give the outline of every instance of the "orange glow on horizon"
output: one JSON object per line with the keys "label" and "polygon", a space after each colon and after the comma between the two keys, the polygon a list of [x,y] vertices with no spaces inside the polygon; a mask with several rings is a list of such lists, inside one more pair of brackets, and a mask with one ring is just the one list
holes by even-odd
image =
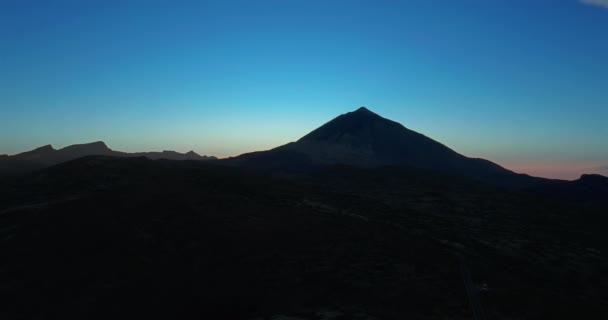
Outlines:
{"label": "orange glow on horizon", "polygon": [[605,163],[589,162],[565,162],[543,161],[502,161],[499,164],[510,170],[514,171],[518,173],[523,173],[539,177],[555,179],[572,180],[576,180],[583,174],[599,173],[602,174],[602,172],[597,172],[597,168],[601,167]]}

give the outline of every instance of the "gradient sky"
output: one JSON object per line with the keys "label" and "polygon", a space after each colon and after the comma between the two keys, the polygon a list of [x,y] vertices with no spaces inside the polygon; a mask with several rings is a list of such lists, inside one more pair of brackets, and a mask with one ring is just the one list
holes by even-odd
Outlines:
{"label": "gradient sky", "polygon": [[227,156],[269,148],[295,140],[334,117],[363,106],[441,142],[466,155],[486,158],[516,170],[551,177],[572,178],[591,168],[608,166],[608,1],[598,0],[329,1],[294,0],[272,1],[128,1],[95,0],[52,1],[0,0],[0,153],[12,154],[50,143],[57,147],[102,139],[113,149],[125,151],[174,150],[184,152],[192,149],[201,154]]}

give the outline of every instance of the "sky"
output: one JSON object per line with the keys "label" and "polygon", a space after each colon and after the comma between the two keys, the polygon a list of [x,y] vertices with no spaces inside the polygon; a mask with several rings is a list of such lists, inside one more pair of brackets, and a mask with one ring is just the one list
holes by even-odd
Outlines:
{"label": "sky", "polygon": [[365,106],[383,116],[430,137],[465,155],[485,158],[519,172],[555,178],[575,178],[583,172],[608,167],[608,0],[488,0],[334,1],[330,0],[234,1],[76,0],[64,1],[0,0],[0,154],[13,154],[47,144],[57,147],[103,139],[114,150],[128,151],[177,150],[223,157],[267,149],[295,140],[338,115]]}

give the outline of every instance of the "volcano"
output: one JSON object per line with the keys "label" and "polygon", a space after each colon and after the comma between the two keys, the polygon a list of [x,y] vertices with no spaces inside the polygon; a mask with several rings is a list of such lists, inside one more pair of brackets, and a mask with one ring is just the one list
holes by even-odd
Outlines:
{"label": "volcano", "polygon": [[245,154],[231,160],[238,165],[275,169],[283,169],[332,165],[345,165],[359,167],[406,166],[437,171],[470,177],[505,185],[533,183],[536,178],[513,172],[485,159],[467,157],[424,135],[409,129],[397,122],[384,118],[363,106],[356,110],[339,116],[294,142],[270,150]]}

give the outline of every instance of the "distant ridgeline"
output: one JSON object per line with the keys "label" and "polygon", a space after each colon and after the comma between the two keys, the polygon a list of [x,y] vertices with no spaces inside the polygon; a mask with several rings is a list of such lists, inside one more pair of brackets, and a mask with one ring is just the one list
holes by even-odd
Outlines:
{"label": "distant ridgeline", "polygon": [[[409,167],[461,176],[503,187],[530,188],[548,185],[557,190],[568,181],[545,179],[516,173],[485,159],[467,157],[424,135],[411,130],[396,122],[382,117],[362,106],[355,111],[340,115],[296,141],[265,151],[246,153],[239,156],[215,161],[220,165],[237,166],[266,171],[301,171],[336,165],[343,165],[362,168],[387,167]],[[216,160],[215,157],[201,156],[192,151],[184,154],[172,151],[128,153],[111,150],[102,141],[93,143],[74,145],[57,150],[50,145],[43,146],[33,150],[12,156],[0,156],[0,174],[15,174],[29,172],[82,157],[95,155],[117,157],[145,157],[150,159],[187,160]],[[575,181],[577,188],[582,190],[592,184],[594,189],[608,181],[605,177],[597,175],[593,178],[585,177]]]}
{"label": "distant ridgeline", "polygon": [[129,153],[111,150],[104,142],[99,141],[90,143],[73,145],[60,149],[55,149],[50,145],[46,145],[33,150],[10,156],[4,155],[0,156],[0,174],[16,174],[28,172],[51,166],[68,161],[87,156],[135,157],[144,157],[154,160],[158,159],[179,160],[215,160],[217,157],[207,156],[201,156],[193,151],[185,153],[180,153],[173,151]]}

